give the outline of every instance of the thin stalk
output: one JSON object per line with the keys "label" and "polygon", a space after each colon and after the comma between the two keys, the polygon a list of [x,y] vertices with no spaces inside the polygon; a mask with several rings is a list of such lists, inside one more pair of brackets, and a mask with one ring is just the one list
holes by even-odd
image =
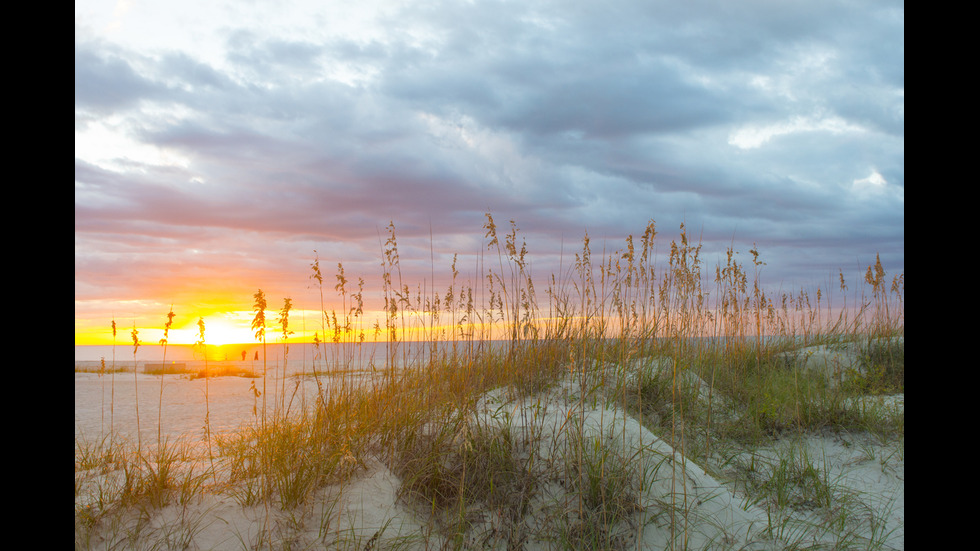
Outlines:
{"label": "thin stalk", "polygon": [[133,342],[134,374],[134,387],[136,422],[137,442],[137,456],[140,456],[141,450],[141,436],[140,425],[139,406],[138,383],[138,373],[136,355],[140,344],[138,336],[139,333],[136,327],[134,319],[134,325],[131,334]]}
{"label": "thin stalk", "polygon": [[113,318],[112,323],[113,342],[112,353],[111,382],[110,387],[110,442],[114,433],[114,386],[115,364],[115,354],[117,330],[115,321]]}
{"label": "thin stalk", "polygon": [[270,457],[271,452],[270,443],[261,443],[263,439],[268,439],[268,432],[266,419],[267,399],[267,362],[266,339],[265,333],[266,329],[265,311],[267,304],[264,293],[260,288],[253,296],[255,301],[253,306],[255,313],[251,327],[255,332],[255,338],[262,341],[263,355],[263,388],[262,392],[263,404],[261,421],[262,435],[260,439],[262,471],[265,479],[263,499],[265,503],[265,523],[263,527],[263,533],[267,532],[266,528],[269,518],[269,502],[271,498]]}
{"label": "thin stalk", "polygon": [[167,315],[167,321],[164,328],[163,338],[161,338],[160,343],[163,347],[163,362],[161,367],[159,399],[158,414],[158,449],[162,448],[162,409],[164,382],[166,369],[166,354],[169,334],[169,330],[172,325],[172,321],[175,316],[172,305]]}
{"label": "thin stalk", "polygon": [[210,412],[209,373],[209,369],[206,345],[205,336],[205,324],[202,316],[197,323],[199,328],[199,339],[197,343],[201,348],[203,352],[205,365],[205,393],[206,411],[204,427],[207,441],[209,460],[214,481],[217,485],[216,473],[214,467],[214,459],[211,441]]}
{"label": "thin stalk", "polygon": [[289,335],[295,333],[288,329],[289,317],[289,312],[292,307],[292,302],[290,298],[284,298],[284,307],[280,310],[278,321],[281,327],[284,351],[280,401],[280,409],[284,411],[283,415],[288,417],[288,409],[285,404],[285,383],[288,364],[288,352],[289,354],[288,339]]}

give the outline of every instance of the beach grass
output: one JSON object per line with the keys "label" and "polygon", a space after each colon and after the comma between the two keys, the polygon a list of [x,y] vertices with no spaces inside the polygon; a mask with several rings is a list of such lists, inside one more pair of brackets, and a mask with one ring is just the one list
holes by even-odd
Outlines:
{"label": "beach grass", "polygon": [[[838,289],[816,289],[770,297],[760,278],[764,261],[754,245],[747,265],[732,248],[712,270],[704,265],[701,243],[690,241],[683,224],[664,262],[656,264],[656,227],[652,221],[636,241],[629,235],[621,249],[593,255],[588,234],[563,270],[544,279],[531,276],[529,251],[514,221],[503,236],[489,212],[483,227],[486,248],[474,280],[464,280],[454,260],[441,291],[403,281],[394,223],[381,246],[384,318],[372,330],[389,341],[385,360],[366,383],[356,384],[342,372],[323,384],[328,365],[352,366],[366,335],[362,279],[356,292],[339,264],[334,287],[341,313],[323,308],[324,277],[317,256],[310,266],[323,313],[316,342],[333,342],[335,358],[315,357],[310,374],[319,388],[315,401],[301,405],[286,399],[285,376],[276,402],[266,402],[268,365],[263,365],[255,391],[261,422],[245,425],[235,434],[210,435],[206,451],[160,439],[156,447],[105,434],[91,442],[76,436],[75,517],[76,548],[165,547],[192,542],[215,526],[202,503],[231,501],[251,523],[228,525],[235,548],[451,548],[638,549],[653,530],[662,549],[738,548],[751,540],[789,548],[825,544],[842,548],[885,548],[891,534],[878,511],[835,478],[825,457],[804,444],[808,434],[861,435],[866,457],[883,465],[904,460],[904,413],[875,398],[904,394],[904,273],[889,280],[879,259],[869,268],[862,289],[848,299],[843,274]],[[742,534],[720,521],[706,537],[699,499],[683,477],[694,464],[745,500],[743,507],[764,512],[765,524],[757,534]],[[389,519],[377,526],[350,525],[358,485],[381,470],[395,479],[394,499],[421,528],[410,534],[397,532]],[[265,346],[265,294],[254,294],[255,338]],[[424,359],[409,358],[405,340],[439,343]],[[287,298],[277,320],[285,342],[291,301]],[[633,427],[648,440],[635,443]],[[814,370],[817,358],[831,359]],[[223,375],[207,370],[192,376]],[[140,342],[133,328],[134,353]]]}

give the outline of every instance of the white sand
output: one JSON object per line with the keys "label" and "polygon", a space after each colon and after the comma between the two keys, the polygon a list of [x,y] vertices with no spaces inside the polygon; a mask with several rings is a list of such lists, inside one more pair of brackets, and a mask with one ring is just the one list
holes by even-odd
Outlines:
{"label": "white sand", "polygon": [[[539,435],[537,457],[557,460],[571,427],[579,427],[585,438],[595,437],[635,460],[640,471],[649,474],[640,499],[643,509],[610,531],[625,548],[668,549],[672,540],[678,548],[684,536],[690,549],[782,549],[787,542],[832,547],[851,540],[855,549],[877,534],[886,534],[883,549],[904,549],[904,445],[881,443],[869,435],[814,435],[794,443],[833,482],[835,506],[851,511],[838,526],[827,524],[828,509],[800,507],[769,511],[764,501],[750,502],[739,479],[746,477],[750,465],[757,468],[752,476],[765,480],[767,459],[794,442],[774,440],[770,446],[733,455],[713,457],[704,468],[689,461],[623,411],[594,400],[582,400],[579,385],[570,379],[527,401],[509,401],[502,389],[485,394],[477,411],[483,423],[510,419],[512,430],[535,429]],[[175,542],[186,534],[172,526],[194,526],[188,549],[238,549],[254,544],[265,525],[276,541],[304,546],[341,538],[357,548],[421,548],[440,547],[443,541],[410,505],[395,498],[401,481],[383,465],[373,461],[358,478],[344,488],[325,488],[301,511],[267,511],[262,507],[242,507],[229,497],[209,495],[199,503],[170,506],[153,514],[150,531]],[[204,381],[164,375],[164,432],[174,438],[189,435],[200,443],[204,414]],[[256,401],[249,388],[254,380],[231,377],[210,380],[210,410],[214,430],[230,430],[254,419],[252,408]],[[109,379],[92,374],[75,374],[76,436],[92,437],[109,424]],[[141,433],[145,441],[156,442],[160,377],[139,375]],[[115,374],[115,430],[135,435],[134,375]],[[531,505],[525,524],[530,530],[571,497],[557,484],[544,484]],[[666,512],[669,505],[686,512],[686,518],[677,517],[672,535]],[[550,545],[531,536],[526,549],[548,549]],[[893,399],[897,411],[904,409],[904,400]],[[308,383],[304,388],[310,397],[317,387]],[[342,496],[338,505],[328,508],[338,494]],[[76,496],[76,506],[87,498]],[[770,524],[779,530],[768,534]],[[495,547],[505,549],[504,540]]]}

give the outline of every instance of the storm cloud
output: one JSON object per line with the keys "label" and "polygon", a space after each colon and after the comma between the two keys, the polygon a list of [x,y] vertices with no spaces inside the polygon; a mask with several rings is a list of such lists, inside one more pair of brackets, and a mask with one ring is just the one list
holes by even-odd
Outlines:
{"label": "storm cloud", "polygon": [[904,272],[904,4],[900,2],[665,2],[629,0],[594,2],[475,2],[291,2],[226,5],[120,3],[114,10],[91,1],[75,3],[75,228],[76,320],[98,318],[120,301],[170,302],[192,278],[226,278],[245,304],[256,286],[302,290],[313,254],[376,276],[381,235],[392,221],[406,247],[403,258],[417,254],[427,273],[430,260],[480,252],[486,212],[500,223],[514,219],[533,252],[554,256],[587,234],[616,248],[653,218],[668,241],[683,223],[705,243],[705,254],[720,254],[734,241],[743,251],[755,243],[767,260],[767,275],[776,285],[822,283],[840,271],[856,278],[878,253],[891,273]]}

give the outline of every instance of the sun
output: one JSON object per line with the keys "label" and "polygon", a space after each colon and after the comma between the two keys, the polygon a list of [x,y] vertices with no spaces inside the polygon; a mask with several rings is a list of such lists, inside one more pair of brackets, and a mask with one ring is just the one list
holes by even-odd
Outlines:
{"label": "sun", "polygon": [[212,316],[195,316],[193,322],[186,325],[179,330],[179,341],[188,344],[197,343],[200,339],[200,330],[197,324],[197,319],[204,319],[204,341],[207,346],[222,346],[230,344],[248,343],[254,340],[249,326],[241,321],[225,314],[210,315]]}
{"label": "sun", "polygon": [[244,343],[255,341],[249,326],[222,319],[218,319],[209,323],[205,318],[205,338],[207,343],[217,345],[222,345]]}

